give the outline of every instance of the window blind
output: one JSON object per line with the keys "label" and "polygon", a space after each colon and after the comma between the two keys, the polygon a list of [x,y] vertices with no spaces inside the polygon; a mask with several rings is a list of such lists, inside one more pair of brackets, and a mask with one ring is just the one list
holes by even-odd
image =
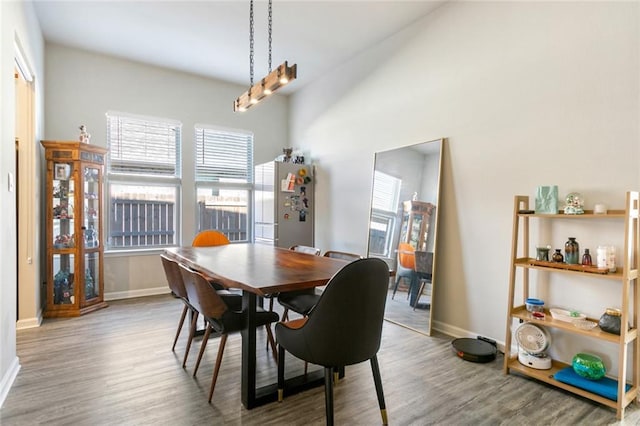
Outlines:
{"label": "window blind", "polygon": [[195,132],[196,143],[195,164],[195,180],[201,182],[220,182],[253,183],[253,134],[245,131],[237,131],[196,125]]}
{"label": "window blind", "polygon": [[374,180],[372,202],[372,208],[375,209],[390,212],[395,212],[397,209],[401,184],[401,179],[389,175],[375,170],[374,175]]}
{"label": "window blind", "polygon": [[107,113],[107,140],[109,151],[109,173],[180,177],[181,124],[173,120],[148,117],[141,117],[115,113]]}

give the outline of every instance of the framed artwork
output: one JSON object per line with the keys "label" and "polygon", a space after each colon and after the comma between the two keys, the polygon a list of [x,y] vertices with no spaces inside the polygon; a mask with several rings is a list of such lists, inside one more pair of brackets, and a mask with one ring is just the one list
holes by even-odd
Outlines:
{"label": "framed artwork", "polygon": [[54,178],[57,180],[65,180],[69,179],[70,175],[70,165],[65,163],[55,163],[54,166]]}

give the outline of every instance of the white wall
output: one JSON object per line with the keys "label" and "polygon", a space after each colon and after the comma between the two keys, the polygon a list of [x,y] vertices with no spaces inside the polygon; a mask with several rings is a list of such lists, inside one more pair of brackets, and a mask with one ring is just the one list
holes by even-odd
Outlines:
{"label": "white wall", "polygon": [[[10,173],[15,178],[15,147],[14,140],[16,133],[15,125],[16,117],[14,70],[15,45],[16,39],[24,51],[25,58],[35,75],[36,114],[35,121],[35,134],[37,139],[42,135],[43,121],[43,68],[44,44],[32,5],[27,2],[0,2],[0,97],[1,101],[0,114],[0,190],[3,207],[0,211],[1,232],[0,237],[0,288],[0,407],[3,402],[20,367],[16,352],[16,240],[15,191],[9,191],[8,181]],[[38,288],[37,283],[30,293],[37,304],[39,303]],[[21,192],[33,189],[21,187]],[[37,270],[37,261],[32,267]],[[37,280],[38,275],[33,273]],[[24,214],[30,215],[31,211]]]}
{"label": "white wall", "polygon": [[[72,140],[77,138],[79,124],[85,124],[92,136],[91,143],[106,147],[106,112],[110,110],[181,120],[182,126],[183,190],[182,194],[183,214],[182,242],[189,243],[195,234],[195,211],[183,206],[195,206],[193,153],[194,149],[194,124],[201,123],[254,131],[254,158],[256,163],[273,160],[288,143],[288,98],[278,95],[242,114],[232,112],[233,101],[246,87],[150,66],[54,44],[46,44],[46,139]],[[147,255],[107,254],[105,258],[105,298],[109,299],[144,295],[168,291],[158,254],[155,252]]]}
{"label": "white wall", "polygon": [[[639,2],[449,2],[411,27],[366,52],[293,96],[291,106],[292,146],[300,146],[318,163],[316,244],[320,247],[365,252],[367,241],[368,201],[374,152],[446,136],[438,244],[437,287],[434,311],[437,327],[455,335],[478,334],[504,341],[514,194],[534,195],[537,185],[558,184],[562,196],[573,190],[582,192],[590,209],[596,201],[623,209],[625,190],[640,189],[639,173]],[[589,283],[577,307],[597,317],[604,311],[605,303],[616,303],[602,287]],[[559,230],[548,243],[561,248],[568,235],[576,236],[585,248],[605,239],[621,240],[607,229],[598,241],[585,226],[577,229]],[[548,237],[543,229],[531,238],[533,244]],[[560,290],[565,303],[571,303],[571,289]],[[543,286],[542,295],[551,295]]]}

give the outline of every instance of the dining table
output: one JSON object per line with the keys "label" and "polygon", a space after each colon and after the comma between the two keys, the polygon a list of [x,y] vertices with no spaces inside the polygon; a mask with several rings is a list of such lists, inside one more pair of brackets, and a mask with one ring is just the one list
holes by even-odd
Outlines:
{"label": "dining table", "polygon": [[[262,297],[284,292],[307,289],[326,285],[333,275],[348,263],[344,260],[318,256],[262,244],[248,243],[237,243],[211,247],[174,247],[165,249],[165,254],[182,264],[207,276],[229,289],[242,289],[242,308],[247,314],[246,327],[241,331],[242,343],[241,380],[241,401],[245,408],[250,409],[277,400],[277,381],[257,388],[256,379],[256,308],[262,304]],[[323,383],[324,378],[323,371],[308,372],[308,374],[287,379],[285,388],[287,394],[298,392]]]}

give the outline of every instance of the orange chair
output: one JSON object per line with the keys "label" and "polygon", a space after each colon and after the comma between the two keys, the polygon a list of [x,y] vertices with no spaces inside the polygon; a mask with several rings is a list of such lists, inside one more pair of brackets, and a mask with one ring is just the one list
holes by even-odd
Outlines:
{"label": "orange chair", "polygon": [[401,278],[410,278],[410,285],[409,294],[416,281],[415,262],[415,250],[409,243],[400,243],[398,246],[398,263],[396,275],[396,280],[392,296],[393,299],[397,290]]}
{"label": "orange chair", "polygon": [[221,245],[225,245],[230,243],[229,239],[222,233],[218,231],[214,230],[204,230],[196,235],[192,242],[192,246],[197,247],[217,246]]}

